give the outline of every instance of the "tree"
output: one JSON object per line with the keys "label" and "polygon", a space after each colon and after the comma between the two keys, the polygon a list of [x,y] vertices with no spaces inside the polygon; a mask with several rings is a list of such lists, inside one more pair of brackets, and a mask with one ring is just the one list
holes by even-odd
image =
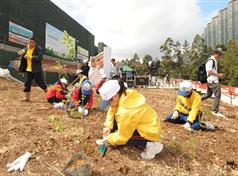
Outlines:
{"label": "tree", "polygon": [[193,43],[192,44],[190,55],[190,61],[195,64],[199,64],[206,60],[207,59],[207,55],[206,50],[204,39],[199,35],[197,34],[194,39]]}
{"label": "tree", "polygon": [[141,74],[140,65],[141,65],[139,55],[138,57],[137,53],[135,53],[133,58],[130,60],[129,61],[129,65],[132,69],[133,67],[134,72],[135,70],[137,74]]}
{"label": "tree", "polygon": [[227,45],[227,51],[226,51],[224,56],[220,59],[220,71],[218,72],[222,72],[225,73],[225,77],[223,81],[222,79],[222,83],[228,85],[233,86],[237,86],[238,84],[238,45],[237,43],[233,41],[229,41]]}
{"label": "tree", "polygon": [[175,45],[174,52],[174,57],[176,64],[176,65],[178,68],[179,69],[182,67],[183,63],[183,59],[182,55],[183,49],[179,41],[177,41]]}
{"label": "tree", "polygon": [[189,78],[193,80],[197,80],[198,65],[200,65],[207,60],[209,53],[208,49],[205,45],[204,39],[199,35],[197,34],[195,37],[193,42],[192,45],[190,53],[190,63],[192,64],[189,68],[189,73],[190,77]]}
{"label": "tree", "polygon": [[175,52],[175,46],[174,42],[171,38],[167,38],[165,42],[160,48],[161,53],[163,54],[162,57],[162,61],[160,62],[160,66],[159,73],[158,71],[159,76],[163,77],[167,76],[169,77],[174,76],[174,72],[175,64],[174,60],[175,60],[174,54]]}
{"label": "tree", "polygon": [[174,50],[175,46],[174,42],[171,38],[167,38],[164,44],[162,45],[161,45],[160,49],[161,53],[163,53],[162,59],[166,58],[167,59],[173,60],[174,54]]}
{"label": "tree", "polygon": [[183,45],[182,46],[182,53],[183,61],[184,65],[187,65],[191,63],[190,60],[190,46],[187,40],[185,40]]}

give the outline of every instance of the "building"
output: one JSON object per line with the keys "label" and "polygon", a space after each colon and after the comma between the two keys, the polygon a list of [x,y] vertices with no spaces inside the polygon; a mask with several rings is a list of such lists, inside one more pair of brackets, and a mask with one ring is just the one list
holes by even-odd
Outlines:
{"label": "building", "polygon": [[67,14],[57,6],[49,0],[1,0],[0,3],[0,67],[6,67],[10,62],[12,60],[18,58],[17,51],[18,51],[26,46],[29,37],[33,36],[37,39],[38,45],[42,47],[44,52],[44,58],[43,67],[46,72],[56,72],[56,70],[52,70],[52,66],[57,60],[67,66],[64,72],[71,73],[75,73],[75,71],[79,65],[79,60],[87,59],[91,56],[94,56],[98,54],[98,47],[94,45],[95,39],[94,35]]}
{"label": "building", "polygon": [[[12,51],[13,47],[18,49],[24,47],[28,38],[33,35],[37,39],[38,43],[44,50],[46,55],[49,55],[60,58],[64,60],[74,60],[77,55],[88,57],[93,56],[97,54],[97,50],[94,45],[95,37],[90,32],[68,15],[62,10],[57,6],[49,0],[2,0],[0,3],[0,43],[6,47],[4,47],[6,52]],[[67,36],[71,38],[72,42],[70,43],[71,47],[66,46],[59,46],[62,44],[60,40],[62,36]],[[73,49],[69,52],[74,55],[72,59],[66,55],[69,53],[67,50]],[[51,45],[55,44],[55,46]],[[62,47],[64,51],[62,51]]]}
{"label": "building", "polygon": [[205,44],[214,48],[215,47],[220,44],[226,44],[229,40],[233,40],[237,42],[238,42],[238,0],[232,0],[228,3],[227,7],[222,10],[219,11],[216,17],[213,17],[210,23],[208,23],[206,27],[204,29],[203,35],[205,40]]}

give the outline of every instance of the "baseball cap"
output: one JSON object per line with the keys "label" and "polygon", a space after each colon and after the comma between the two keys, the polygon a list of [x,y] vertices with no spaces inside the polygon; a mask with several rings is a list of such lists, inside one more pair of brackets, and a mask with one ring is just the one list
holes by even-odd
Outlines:
{"label": "baseball cap", "polygon": [[82,93],[82,94],[87,95],[89,95],[91,93],[92,89],[91,83],[87,80],[86,80],[84,81],[83,81],[81,89]]}
{"label": "baseball cap", "polygon": [[217,54],[221,56],[225,54],[224,53],[221,48],[216,48],[213,52],[213,54]]}
{"label": "baseball cap", "polygon": [[178,89],[177,94],[183,96],[187,96],[191,93],[192,89],[192,83],[189,81],[185,81],[181,82],[179,86],[179,91]]}

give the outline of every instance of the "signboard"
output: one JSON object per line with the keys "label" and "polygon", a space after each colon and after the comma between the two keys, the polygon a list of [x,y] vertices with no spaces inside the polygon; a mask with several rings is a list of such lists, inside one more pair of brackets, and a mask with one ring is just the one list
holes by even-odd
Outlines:
{"label": "signboard", "polygon": [[69,60],[75,60],[75,38],[71,37],[66,31],[63,32],[58,29],[55,27],[47,23],[46,24],[46,41],[45,46],[46,50],[46,54],[52,56],[56,57],[60,57]]}
{"label": "signboard", "polygon": [[85,49],[79,46],[77,46],[77,59],[83,61],[81,62],[88,61],[89,54],[88,50]]}
{"label": "signboard", "polygon": [[25,28],[12,22],[9,22],[9,41],[15,43],[26,46],[28,42],[28,39],[33,36],[33,32],[32,31]]}
{"label": "signboard", "polygon": [[77,53],[77,59],[81,61],[82,63],[88,61],[88,57],[85,56],[79,53]]}
{"label": "signboard", "polygon": [[89,54],[88,50],[85,49],[79,46],[77,46],[77,53],[78,53],[87,57],[89,56]]}

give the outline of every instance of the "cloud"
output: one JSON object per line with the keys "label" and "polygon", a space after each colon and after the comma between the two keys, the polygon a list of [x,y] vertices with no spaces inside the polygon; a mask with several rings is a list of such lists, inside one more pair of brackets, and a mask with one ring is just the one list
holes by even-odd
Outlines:
{"label": "cloud", "polygon": [[141,58],[146,54],[149,54],[154,57],[160,57],[159,49],[167,37],[172,37],[173,39],[182,41],[187,40],[192,41],[193,37],[198,33],[202,33],[202,23],[200,9],[196,0],[117,0],[51,0],[95,35],[96,42],[103,42],[112,48],[112,56],[118,58],[127,58],[131,57],[137,52]]}

